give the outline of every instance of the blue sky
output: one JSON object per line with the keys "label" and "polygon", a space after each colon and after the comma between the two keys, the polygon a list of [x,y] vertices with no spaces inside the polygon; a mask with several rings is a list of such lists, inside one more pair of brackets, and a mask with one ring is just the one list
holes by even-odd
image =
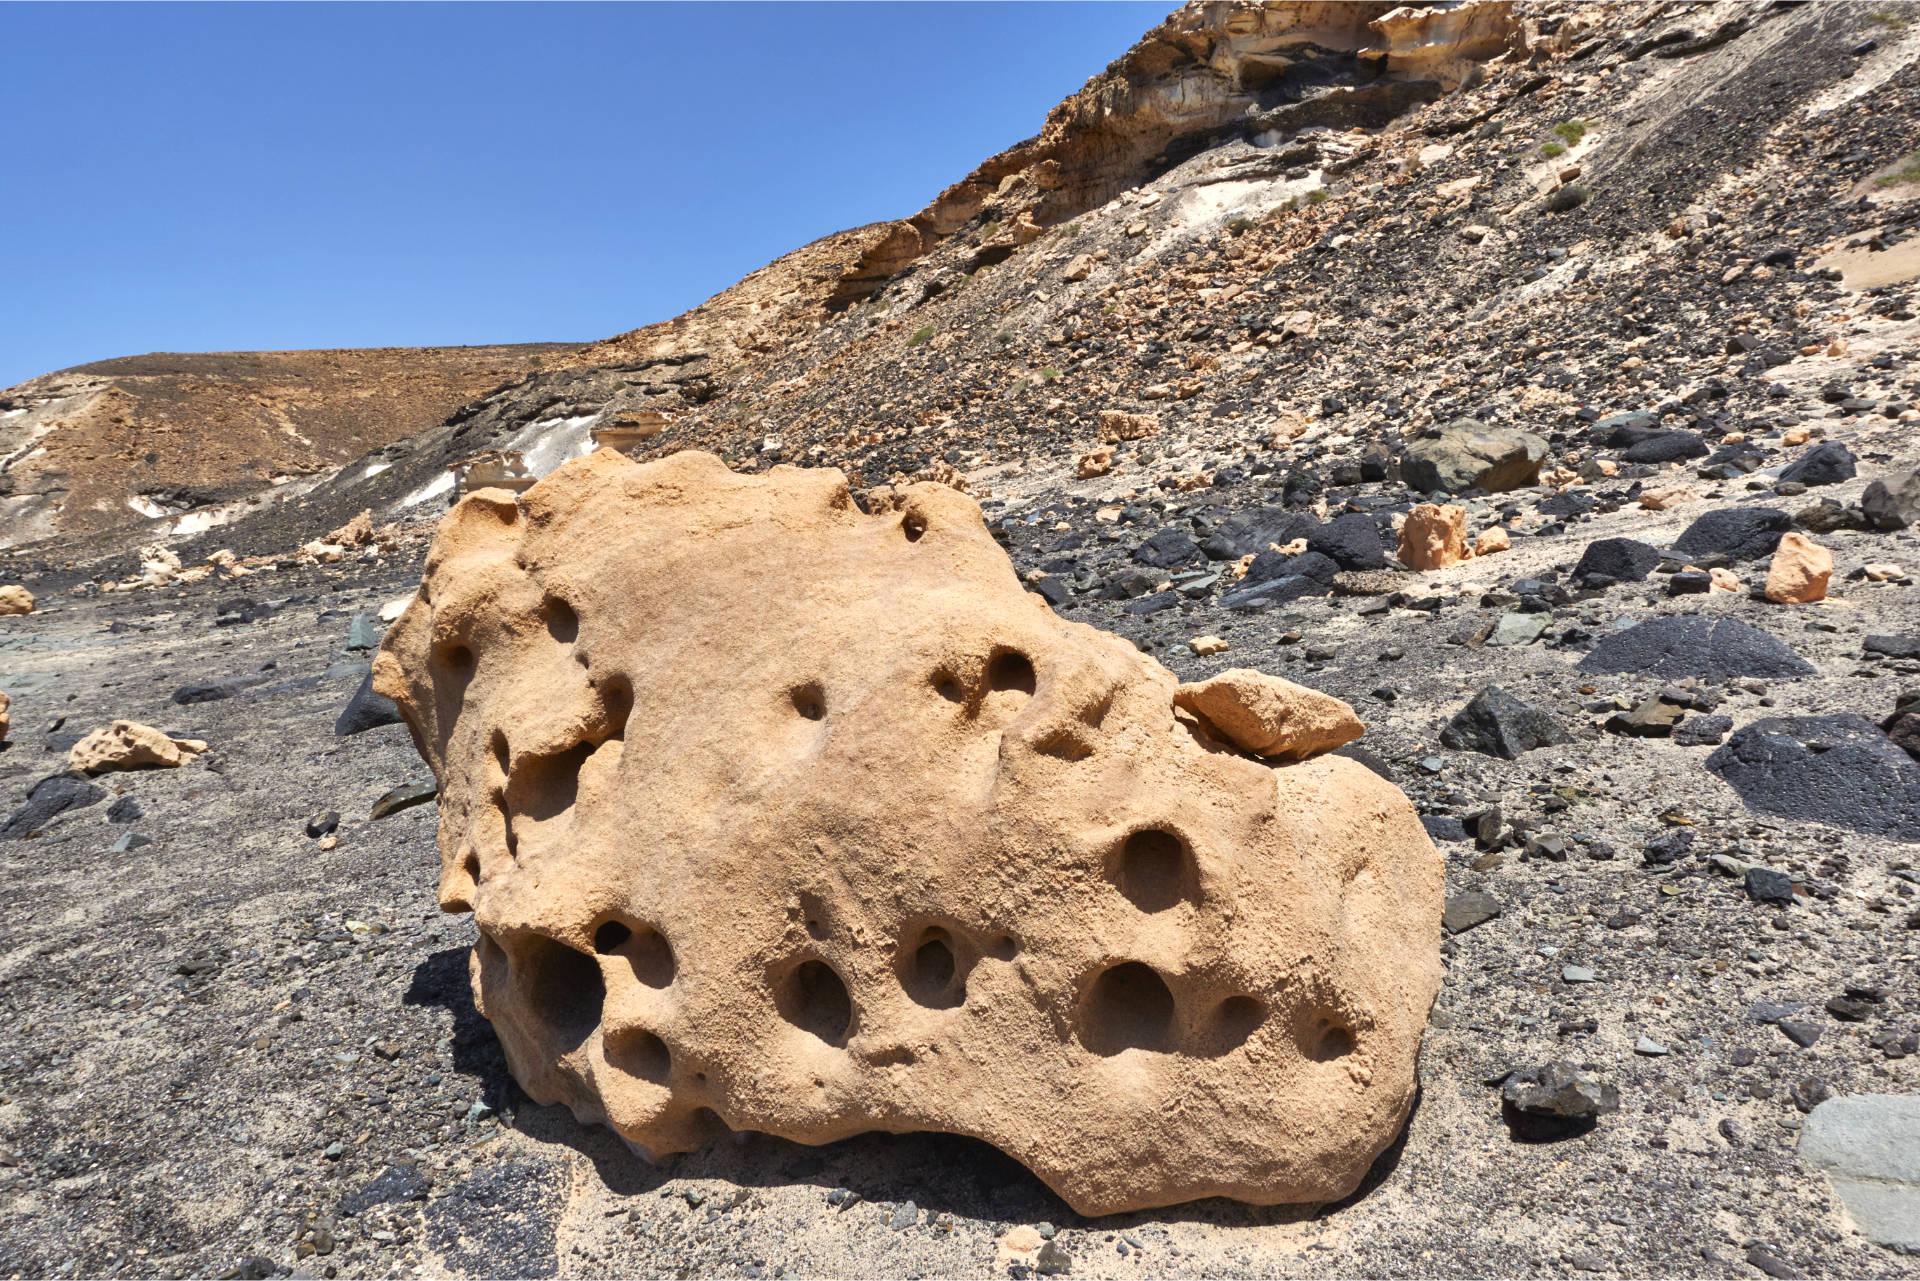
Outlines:
{"label": "blue sky", "polygon": [[138,352],[457,344],[600,338],[678,313],[784,252],[837,229],[911,213],[990,154],[1037,132],[1047,112],[1169,11],[1171,3],[729,5],[0,4],[0,388],[61,367]]}

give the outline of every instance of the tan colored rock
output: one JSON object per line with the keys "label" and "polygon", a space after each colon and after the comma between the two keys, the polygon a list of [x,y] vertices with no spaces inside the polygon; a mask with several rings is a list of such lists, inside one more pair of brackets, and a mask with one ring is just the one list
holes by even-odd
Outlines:
{"label": "tan colored rock", "polygon": [[1070,259],[1063,272],[1063,279],[1070,282],[1086,280],[1096,265],[1095,261],[1089,254],[1079,254]]}
{"label": "tan colored rock", "polygon": [[1782,444],[1786,446],[1796,446],[1807,443],[1811,436],[1810,430],[1804,427],[1793,427],[1784,432],[1782,436]]}
{"label": "tan colored rock", "polygon": [[343,526],[331,532],[319,541],[328,544],[349,548],[367,545],[374,540],[374,529],[370,510],[363,510]]}
{"label": "tan colored rock", "polygon": [[1508,531],[1504,526],[1488,526],[1480,532],[1476,540],[1474,551],[1475,555],[1482,556],[1511,550],[1511,539]]}
{"label": "tan colored rock", "polygon": [[1714,589],[1739,592],[1744,590],[1744,585],[1738,575],[1728,569],[1716,567],[1708,571]]}
{"label": "tan colored rock", "polygon": [[1862,567],[1863,574],[1870,581],[1883,582],[1898,581],[1908,576],[1900,564],[1889,562],[1869,562]]}
{"label": "tan colored rock", "polygon": [[0,743],[5,742],[10,728],[10,697],[4,692],[0,692]]}
{"label": "tan colored rock", "polygon": [[179,576],[182,567],[178,554],[163,545],[155,544],[143,547],[139,550],[140,566],[139,584],[150,587],[165,585]]}
{"label": "tan colored rock", "polygon": [[1092,479],[1106,474],[1112,469],[1115,453],[1113,445],[1103,445],[1081,455],[1078,459],[1076,473],[1079,479]]}
{"label": "tan colored rock", "polygon": [[92,773],[155,767],[177,767],[186,763],[195,755],[206,751],[206,743],[200,740],[171,738],[156,728],[134,721],[116,720],[110,726],[93,731],[70,748],[67,759],[69,769]]}
{"label": "tan colored rock", "polygon": [[[1178,678],[1120,638],[1056,616],[1019,581],[969,498],[941,485],[910,486],[898,512],[861,513],[837,471],[783,467],[741,476],[710,455],[683,452],[642,466],[604,450],[562,466],[516,501],[486,491],[463,499],[440,524],[419,596],[389,632],[375,664],[375,688],[397,701],[440,786],[441,905],[476,914],[475,993],[523,1087],[658,1154],[690,1149],[733,1128],[818,1144],[873,1130],[971,1134],[1018,1158],[1083,1213],[1108,1213],[1218,1195],[1260,1203],[1334,1200],[1349,1193],[1403,1124],[1415,1090],[1414,1059],[1438,983],[1442,864],[1403,794],[1356,762],[1332,755],[1274,766],[1175,707]],[[1305,754],[1293,719],[1255,719],[1283,754]],[[1266,689],[1241,705],[1306,706]]]}
{"label": "tan colored rock", "polygon": [[1336,698],[1256,670],[1237,668],[1225,671],[1204,682],[1180,685],[1174,696],[1174,705],[1195,715],[1212,735],[1259,756],[1292,760],[1304,759],[1335,749],[1361,736],[1365,730],[1351,706]]}
{"label": "tan colored rock", "polygon": [[1114,409],[1101,409],[1098,415],[1098,439],[1104,443],[1115,443],[1140,439],[1157,434],[1160,425],[1157,416],[1149,414],[1134,414]]}
{"label": "tan colored rock", "polygon": [[1832,553],[1797,530],[1783,533],[1770,563],[1764,591],[1765,598],[1776,603],[1800,604],[1817,602],[1825,598],[1833,567]]}
{"label": "tan colored rock", "polygon": [[1643,490],[1639,498],[1639,506],[1650,511],[1665,511],[1684,503],[1698,500],[1701,496],[1698,490],[1688,484],[1676,484]]}
{"label": "tan colored rock", "polygon": [[35,597],[22,585],[0,585],[0,616],[31,614],[35,607]]}
{"label": "tan colored rock", "polygon": [[1192,639],[1188,642],[1190,650],[1196,655],[1207,656],[1225,652],[1229,649],[1229,643],[1222,638],[1214,635],[1203,635]]}
{"label": "tan colored rock", "polygon": [[1408,569],[1418,571],[1434,570],[1463,563],[1475,554],[1467,545],[1466,510],[1458,505],[1423,503],[1414,507],[1408,514],[1400,534],[1398,557]]}

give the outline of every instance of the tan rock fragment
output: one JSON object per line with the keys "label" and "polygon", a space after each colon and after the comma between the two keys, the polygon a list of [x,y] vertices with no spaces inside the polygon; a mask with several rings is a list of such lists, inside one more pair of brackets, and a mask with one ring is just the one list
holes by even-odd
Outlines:
{"label": "tan rock fragment", "polygon": [[1481,531],[1477,537],[1474,550],[1476,555],[1483,556],[1511,550],[1511,540],[1508,530],[1501,526],[1489,526]]}
{"label": "tan rock fragment", "polygon": [[7,737],[10,725],[10,697],[4,692],[0,690],[0,742],[4,742]]}
{"label": "tan rock fragment", "polygon": [[[375,664],[375,688],[397,701],[440,786],[441,903],[476,915],[475,994],[522,1086],[661,1155],[745,1129],[821,1144],[873,1129],[968,1134],[1008,1151],[1084,1213],[1108,1213],[1218,1195],[1262,1203],[1335,1200],[1351,1192],[1403,1124],[1415,1090],[1414,1059],[1437,986],[1442,864],[1404,795],[1356,762],[1332,755],[1280,764],[1256,759],[1175,706],[1178,678],[1122,639],[1060,618],[1023,588],[971,499],[941,485],[910,485],[897,512],[863,514],[837,471],[783,467],[739,476],[711,455],[684,453],[642,465],[605,450],[565,464],[522,495],[470,494],[440,523],[419,595],[389,632]],[[1248,720],[1289,755],[1350,737],[1266,686]]]}
{"label": "tan rock fragment", "polygon": [[1883,582],[1901,580],[1907,576],[1903,567],[1897,563],[1885,562],[1866,563],[1862,568],[1863,575],[1870,581]]}
{"label": "tan rock fragment", "polygon": [[1830,551],[1798,531],[1789,531],[1783,534],[1771,560],[1764,591],[1766,599],[1778,603],[1800,604],[1818,602],[1826,597],[1828,583],[1833,570],[1833,559]]}
{"label": "tan rock fragment", "polygon": [[1101,409],[1098,416],[1098,437],[1102,443],[1116,443],[1140,439],[1157,434],[1160,425],[1157,416],[1149,414],[1135,414],[1115,409]]}
{"label": "tan rock fragment", "polygon": [[35,606],[35,598],[25,587],[18,585],[0,585],[0,616],[31,614]]}
{"label": "tan rock fragment", "polygon": [[1175,705],[1198,716],[1211,732],[1240,748],[1264,756],[1297,761],[1329,751],[1361,736],[1365,729],[1350,705],[1336,698],[1253,669],[1238,668],[1226,670],[1207,681],[1180,685],[1174,696]]}
{"label": "tan rock fragment", "polygon": [[1095,260],[1088,254],[1079,254],[1070,259],[1063,273],[1063,279],[1067,281],[1083,281],[1090,275],[1096,264]]}
{"label": "tan rock fragment", "polygon": [[1408,514],[1400,534],[1398,557],[1410,570],[1423,571],[1444,568],[1462,563],[1474,555],[1466,540],[1466,510],[1459,505],[1424,503],[1414,507]]}
{"label": "tan rock fragment", "polygon": [[1731,570],[1724,568],[1717,567],[1708,571],[1714,589],[1739,592],[1745,590],[1742,580]]}
{"label": "tan rock fragment", "polygon": [[1782,436],[1782,444],[1786,446],[1796,446],[1804,444],[1809,440],[1811,435],[1810,430],[1804,427],[1793,427],[1784,432]]}
{"label": "tan rock fragment", "polygon": [[1107,474],[1112,468],[1115,452],[1113,445],[1102,445],[1081,455],[1077,461],[1076,476],[1081,479],[1091,479]]}
{"label": "tan rock fragment", "polygon": [[1227,651],[1230,644],[1222,638],[1214,635],[1204,635],[1190,639],[1188,645],[1193,653],[1200,656],[1209,656]]}
{"label": "tan rock fragment", "polygon": [[372,542],[374,538],[374,529],[370,510],[363,510],[343,526],[331,532],[318,541],[328,544],[348,548],[363,546]]}
{"label": "tan rock fragment", "polygon": [[1698,500],[1701,496],[1698,490],[1688,484],[1675,484],[1643,490],[1637,502],[1642,508],[1653,511],[1664,511],[1685,503]]}
{"label": "tan rock fragment", "polygon": [[116,720],[110,726],[95,730],[69,749],[67,761],[70,769],[91,773],[154,767],[178,767],[207,749],[206,743],[200,740],[171,738],[156,728],[134,721]]}

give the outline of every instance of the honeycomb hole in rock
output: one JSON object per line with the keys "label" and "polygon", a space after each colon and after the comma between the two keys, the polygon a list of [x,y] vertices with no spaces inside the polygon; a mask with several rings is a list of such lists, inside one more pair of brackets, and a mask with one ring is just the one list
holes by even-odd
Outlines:
{"label": "honeycomb hole in rock", "polygon": [[593,957],[543,935],[526,935],[515,946],[512,962],[526,999],[525,1008],[543,1017],[559,1041],[562,1053],[584,1043],[600,1023],[605,999],[605,987],[599,964]]}
{"label": "honeycomb hole in rock", "polygon": [[549,595],[544,599],[542,610],[549,635],[560,644],[571,645],[577,640],[579,627],[578,613],[562,599]]}
{"label": "honeycomb hole in rock", "polygon": [[822,720],[826,712],[824,689],[817,683],[808,683],[796,687],[790,691],[790,700],[795,711],[805,720],[816,721]]}
{"label": "honeycomb hole in rock", "polygon": [[845,1047],[853,1019],[851,996],[845,982],[828,964],[818,959],[807,959],[792,969],[776,987],[776,1006],[782,1017],[795,1026],[832,1046]]}
{"label": "honeycomb hole in rock", "polygon": [[636,979],[646,986],[658,989],[669,987],[675,977],[676,963],[670,942],[657,930],[642,923],[611,919],[597,927],[594,937],[595,951],[602,955],[619,956],[628,962]]}
{"label": "honeycomb hole in rock", "polygon": [[799,897],[799,905],[808,935],[816,941],[825,940],[829,934],[828,921],[830,917],[827,903],[817,895],[803,892]]}
{"label": "honeycomb hole in rock", "polygon": [[1009,651],[996,654],[989,662],[986,674],[986,690],[982,701],[980,720],[983,726],[992,729],[1002,728],[1014,720],[1033,697],[1037,683],[1035,669],[1030,659],[1022,653]]}
{"label": "honeycomb hole in rock", "polygon": [[1155,913],[1170,909],[1184,900],[1197,897],[1197,871],[1186,843],[1177,835],[1162,829],[1144,829],[1130,834],[1121,845],[1114,870],[1114,879],[1122,894],[1142,912]]}
{"label": "honeycomb hole in rock", "polygon": [[932,682],[937,693],[950,703],[963,704],[966,700],[965,690],[959,680],[950,673],[942,671],[934,675]]}
{"label": "honeycomb hole in rock", "polygon": [[1352,1054],[1357,1047],[1356,1037],[1351,1027],[1337,1015],[1329,1012],[1319,1012],[1301,1022],[1300,1048],[1305,1057],[1316,1062],[1332,1062]]}
{"label": "honeycomb hole in rock", "polygon": [[917,542],[926,532],[928,527],[924,517],[916,513],[909,513],[903,516],[901,527],[904,536],[908,542]]}
{"label": "honeycomb hole in rock", "polygon": [[1096,1054],[1110,1057],[1128,1049],[1163,1050],[1169,1041],[1175,1014],[1174,996],[1163,978],[1152,967],[1140,962],[1123,962],[1104,971],[1093,983],[1084,1002],[1081,1021],[1081,1041]]}
{"label": "honeycomb hole in rock", "polygon": [[495,730],[491,738],[491,750],[494,759],[499,768],[503,781],[510,773],[511,758],[509,741],[504,731]]}
{"label": "honeycomb hole in rock", "polygon": [[633,697],[630,684],[624,679],[611,679],[600,688],[600,698],[606,723],[605,738],[601,741],[624,740],[624,731],[632,709]]}
{"label": "honeycomb hole in rock", "polygon": [[668,1086],[672,1072],[672,1055],[666,1043],[657,1035],[643,1028],[629,1027],[608,1031],[605,1044],[605,1057],[608,1064],[621,1071],[657,1085]]}
{"label": "honeycomb hole in rock", "polygon": [[911,999],[921,1006],[937,1009],[949,1009],[961,1005],[965,1000],[967,969],[961,955],[957,953],[954,937],[946,928],[938,925],[928,925],[905,935],[900,958],[900,976],[903,988]]}
{"label": "honeycomb hole in rock", "polygon": [[1010,934],[1001,934],[994,938],[987,949],[986,954],[997,960],[1010,961],[1018,954],[1019,948],[1017,940]]}
{"label": "honeycomb hole in rock", "polygon": [[1242,1046],[1263,1023],[1267,1012],[1265,1005],[1255,997],[1236,995],[1223,1000],[1215,1012],[1210,1037],[1214,1054],[1224,1054]]}
{"label": "honeycomb hole in rock", "polygon": [[580,770],[595,748],[595,744],[583,742],[565,751],[549,755],[531,755],[523,757],[508,779],[507,796],[510,814],[540,822],[556,817],[571,809],[576,801]]}
{"label": "honeycomb hole in rock", "polygon": [[435,655],[441,665],[452,672],[465,672],[471,669],[475,662],[473,652],[466,644],[452,643],[440,648]]}

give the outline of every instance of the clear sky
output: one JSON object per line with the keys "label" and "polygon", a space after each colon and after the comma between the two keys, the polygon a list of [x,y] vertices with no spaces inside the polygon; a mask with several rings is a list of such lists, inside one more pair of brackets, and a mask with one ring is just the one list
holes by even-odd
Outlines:
{"label": "clear sky", "polygon": [[0,4],[0,388],[66,365],[144,352],[594,340],[679,313],[782,253],[837,229],[910,214],[989,155],[1038,131],[1048,110],[1116,58],[1172,7],[1172,3],[999,4]]}

